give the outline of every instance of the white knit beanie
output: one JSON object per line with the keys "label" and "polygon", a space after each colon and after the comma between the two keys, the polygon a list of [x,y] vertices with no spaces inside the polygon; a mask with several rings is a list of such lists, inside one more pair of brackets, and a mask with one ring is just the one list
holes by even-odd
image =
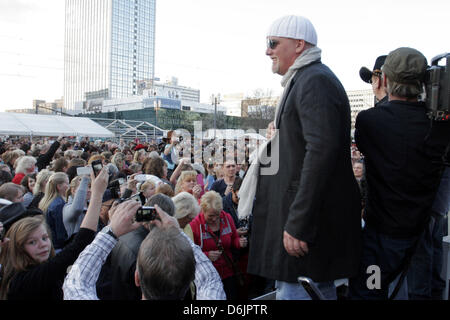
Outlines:
{"label": "white knit beanie", "polygon": [[314,45],[317,45],[317,35],[314,27],[310,21],[306,17],[298,16],[291,15],[289,16],[285,16],[278,19],[272,24],[268,31],[267,36],[271,36],[305,40],[305,41]]}

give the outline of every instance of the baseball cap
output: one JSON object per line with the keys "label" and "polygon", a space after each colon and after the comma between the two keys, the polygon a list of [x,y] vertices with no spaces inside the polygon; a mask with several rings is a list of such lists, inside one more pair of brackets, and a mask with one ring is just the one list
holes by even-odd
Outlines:
{"label": "baseball cap", "polygon": [[405,47],[401,47],[389,53],[382,68],[387,77],[396,82],[406,84],[411,83],[417,83],[417,81],[423,81],[425,76],[428,65],[427,64],[427,60],[423,54],[416,49]]}
{"label": "baseball cap", "polygon": [[381,68],[385,62],[387,55],[383,55],[381,56],[380,56],[376,59],[374,67],[373,66],[373,71],[371,71],[366,67],[362,67],[359,72],[360,76],[363,81],[367,83],[371,83],[371,79],[374,73],[376,72],[381,73]]}
{"label": "baseball cap", "polygon": [[280,18],[273,22],[268,31],[267,36],[271,36],[305,40],[305,41],[314,45],[317,45],[317,35],[314,27],[312,23],[306,17],[292,15],[288,15]]}

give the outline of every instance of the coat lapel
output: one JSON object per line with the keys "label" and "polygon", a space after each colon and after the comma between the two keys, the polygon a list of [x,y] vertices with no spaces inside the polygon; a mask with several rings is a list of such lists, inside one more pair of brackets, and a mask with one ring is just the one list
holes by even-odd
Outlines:
{"label": "coat lapel", "polygon": [[299,70],[290,83],[289,88],[288,86],[287,92],[284,96],[282,101],[281,102],[281,109],[279,113],[279,115],[277,119],[276,128],[279,129],[279,125],[281,120],[282,113],[283,113],[286,102],[286,101],[293,86],[300,71]]}

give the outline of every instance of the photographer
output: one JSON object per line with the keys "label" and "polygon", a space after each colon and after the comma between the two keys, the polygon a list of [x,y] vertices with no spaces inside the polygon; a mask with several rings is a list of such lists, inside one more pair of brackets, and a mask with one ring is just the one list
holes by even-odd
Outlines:
{"label": "photographer", "polygon": [[176,132],[174,131],[169,131],[167,135],[167,138],[169,142],[169,144],[165,145],[163,154],[163,158],[168,164],[168,170],[167,177],[169,180],[176,167],[178,163],[178,154],[177,147],[176,147],[179,143],[178,137],[174,134]]}
{"label": "photographer", "polygon": [[82,221],[84,217],[84,210],[87,206],[87,201],[89,197],[88,193],[90,193],[89,187],[90,179],[88,175],[83,175],[82,177],[78,176],[73,179],[70,183],[69,188],[67,191],[67,202],[63,208],[63,220],[64,226],[66,230],[68,239],[78,232]]}
{"label": "photographer", "polygon": [[[112,294],[112,298],[115,300],[139,300],[141,297],[141,293],[134,283],[134,275],[136,268],[136,260],[140,245],[148,234],[151,226],[149,223],[143,223],[135,230],[119,238],[116,246],[112,249],[111,254]],[[153,206],[157,205],[170,215],[173,216],[175,209],[173,202],[169,197],[161,194],[158,194],[151,197],[149,201],[145,204],[148,206]]]}
{"label": "photographer", "polygon": [[[186,294],[190,284],[194,279],[194,271],[198,299],[221,299],[225,298],[218,274],[204,255],[199,247],[193,244],[189,239],[179,228],[177,220],[166,213],[159,206],[154,205],[159,218],[150,222],[154,226],[141,244],[137,257],[135,276],[135,284],[141,288],[143,300],[181,300]],[[103,263],[109,253],[117,243],[117,238],[131,231],[136,229],[140,226],[132,218],[139,207],[138,203],[131,201],[120,204],[111,220],[110,225],[100,232],[92,244],[84,250],[73,266],[64,283],[64,296],[66,300],[94,300],[98,299],[95,288],[95,284]],[[200,289],[202,283],[210,285]],[[151,264],[147,261],[160,261]],[[205,272],[199,272],[200,267]]]}
{"label": "photographer", "polygon": [[[418,97],[422,93],[427,67],[427,60],[419,51],[409,48],[400,48],[389,53],[382,68],[382,80],[388,94],[388,102],[371,109],[360,112],[356,120],[355,137],[358,149],[365,155],[366,175],[368,189],[367,200],[364,214],[366,225],[363,232],[363,248],[358,275],[349,281],[349,293],[351,299],[388,299],[388,285],[407,270],[409,260],[429,219],[431,209],[439,184],[443,168],[442,158],[450,138],[450,126],[444,122],[434,122],[430,125],[425,103],[419,102]],[[381,288],[369,289],[366,281],[372,275],[367,273],[368,267],[376,264],[381,270]]]}

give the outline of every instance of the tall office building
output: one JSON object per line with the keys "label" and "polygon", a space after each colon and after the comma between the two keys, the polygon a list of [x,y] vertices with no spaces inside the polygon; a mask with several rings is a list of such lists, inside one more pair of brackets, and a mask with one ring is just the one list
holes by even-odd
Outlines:
{"label": "tall office building", "polygon": [[77,102],[98,98],[121,98],[136,95],[138,90],[138,81],[154,78],[155,34],[155,20],[156,0],[66,0],[65,5],[66,16],[65,25],[65,70],[64,101],[66,109],[71,110],[75,109]]}

